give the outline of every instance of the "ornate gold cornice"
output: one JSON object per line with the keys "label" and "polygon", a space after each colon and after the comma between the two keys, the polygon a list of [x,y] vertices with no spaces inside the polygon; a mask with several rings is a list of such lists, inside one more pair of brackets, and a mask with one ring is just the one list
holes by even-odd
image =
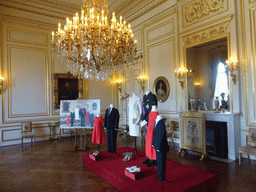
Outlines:
{"label": "ornate gold cornice", "polygon": [[36,11],[23,8],[14,6],[1,3],[0,2],[0,7],[3,7],[17,10],[26,12],[40,15],[54,18],[62,20],[65,20],[65,17],[63,17],[57,16],[53,14],[49,14],[41,12]]}
{"label": "ornate gold cornice", "polygon": [[167,1],[169,0],[162,0],[156,4],[145,11],[138,15],[134,17],[130,20],[129,21],[130,23],[142,16],[156,8],[161,5]]}
{"label": "ornate gold cornice", "polygon": [[224,2],[228,0],[197,0],[197,1],[189,5],[184,7],[183,10],[185,23],[188,24],[195,22],[197,20],[199,20],[210,15],[217,14],[215,13],[219,12],[225,8],[225,6]]}
{"label": "ornate gold cornice", "polygon": [[197,32],[190,36],[187,36],[183,38],[183,41],[185,45],[189,45],[192,44],[197,43],[221,36],[227,32],[229,31],[229,21],[226,22],[221,24],[205,30]]}

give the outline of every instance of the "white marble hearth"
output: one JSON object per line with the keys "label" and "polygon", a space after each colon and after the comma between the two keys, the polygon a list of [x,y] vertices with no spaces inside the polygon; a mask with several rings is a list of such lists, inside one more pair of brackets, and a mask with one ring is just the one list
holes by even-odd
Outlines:
{"label": "white marble hearth", "polygon": [[240,146],[240,124],[239,113],[214,113],[202,112],[204,113],[206,117],[206,121],[209,121],[226,122],[227,124],[228,150],[228,158],[234,160],[238,159],[238,149]]}
{"label": "white marble hearth", "polygon": [[205,114],[206,120],[207,121],[226,122],[227,124],[227,132],[228,150],[228,159],[234,160],[238,159],[238,150],[240,146],[240,122],[239,113],[217,113],[211,112],[201,111],[199,112]]}

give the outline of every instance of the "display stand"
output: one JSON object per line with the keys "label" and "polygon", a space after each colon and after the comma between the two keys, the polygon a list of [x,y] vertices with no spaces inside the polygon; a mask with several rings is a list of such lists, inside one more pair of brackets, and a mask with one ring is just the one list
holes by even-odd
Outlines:
{"label": "display stand", "polygon": [[133,152],[135,157],[135,161],[136,159],[136,154],[138,154],[138,156],[142,157],[144,156],[139,155],[138,151],[137,150],[136,137],[134,137],[135,139],[135,147]]}
{"label": "display stand", "polygon": [[158,180],[152,181],[150,182],[154,183],[158,181],[161,181],[162,185],[162,192],[164,190],[163,185],[163,181],[165,181],[169,183],[170,183],[172,182],[165,179],[166,180],[160,180],[156,179]]}
{"label": "display stand", "polygon": [[116,153],[112,153],[107,157],[111,157],[111,155],[114,161],[115,159],[115,155],[119,156],[117,157],[122,157]]}

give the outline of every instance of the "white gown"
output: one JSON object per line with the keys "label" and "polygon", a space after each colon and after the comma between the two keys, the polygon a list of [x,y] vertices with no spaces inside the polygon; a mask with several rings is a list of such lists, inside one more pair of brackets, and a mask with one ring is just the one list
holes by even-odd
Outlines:
{"label": "white gown", "polygon": [[138,137],[140,136],[140,132],[139,121],[142,110],[142,103],[139,97],[135,95],[133,95],[133,96],[129,98],[129,105],[128,103],[129,110],[129,132],[131,136],[135,136]]}
{"label": "white gown", "polygon": [[75,120],[80,120],[79,113],[79,108],[75,108]]}

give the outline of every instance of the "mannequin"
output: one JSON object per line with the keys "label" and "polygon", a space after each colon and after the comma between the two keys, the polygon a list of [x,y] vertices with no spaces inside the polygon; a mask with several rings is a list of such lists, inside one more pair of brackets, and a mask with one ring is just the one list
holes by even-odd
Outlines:
{"label": "mannequin", "polygon": [[129,111],[129,132],[131,136],[139,137],[140,135],[140,129],[139,125],[140,117],[142,110],[142,103],[139,97],[134,93],[133,92],[132,97],[129,98],[129,105],[128,103]]}
{"label": "mannequin", "polygon": [[[151,91],[147,90],[145,93],[145,94],[143,97],[142,111],[141,116],[140,122],[141,120],[141,125],[142,127],[146,125],[148,122],[148,117],[149,113],[151,110],[153,105],[156,105],[157,107],[157,98]],[[146,133],[147,129],[145,126],[145,131]]]}
{"label": "mannequin", "polygon": [[158,118],[156,117],[160,114],[157,112],[157,108],[156,105],[153,105],[148,117],[148,125],[147,129],[146,138],[145,151],[147,158],[143,163],[144,164],[148,164],[145,166],[154,166],[156,163],[156,152],[154,148],[153,146],[152,148],[152,142],[154,134],[154,130],[155,120]]}
{"label": "mannequin", "polygon": [[79,116],[79,112],[80,110],[78,104],[75,109],[75,116],[76,126],[78,126],[78,123],[80,119]]}
{"label": "mannequin", "polygon": [[169,150],[166,133],[166,128],[161,115],[158,115],[155,122],[154,135],[152,145],[155,148],[156,152],[157,163],[158,175],[158,180],[167,180],[165,179],[166,165],[166,154]]}
{"label": "mannequin", "polygon": [[102,124],[104,121],[104,119],[99,115],[101,114],[97,114],[95,118],[93,120],[94,124],[95,123],[93,128],[92,143],[94,143],[98,144],[98,152],[100,152],[100,144],[102,143],[106,143],[105,139],[105,135],[104,128]]}
{"label": "mannequin", "polygon": [[86,109],[81,107],[79,110],[79,115],[81,119],[81,127],[85,127],[85,121],[86,113]]}
{"label": "mannequin", "polygon": [[116,153],[116,145],[117,135],[117,131],[119,124],[119,113],[117,109],[115,108],[113,104],[110,104],[110,107],[106,109],[105,113],[104,124],[104,128],[108,129],[107,130],[107,138],[108,152],[111,153]]}

